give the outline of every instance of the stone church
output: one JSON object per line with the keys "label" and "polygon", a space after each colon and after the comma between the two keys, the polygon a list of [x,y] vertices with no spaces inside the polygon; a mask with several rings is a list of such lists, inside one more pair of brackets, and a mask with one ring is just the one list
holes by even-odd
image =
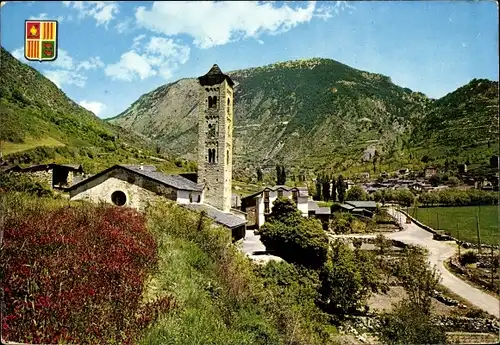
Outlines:
{"label": "stone church", "polygon": [[196,211],[203,211],[216,222],[230,229],[235,240],[244,237],[247,222],[245,213],[231,208],[232,192],[233,92],[234,82],[214,64],[207,74],[198,78],[200,89],[198,154],[198,173],[196,179],[189,179],[180,175],[165,175],[151,166],[115,165],[68,188],[71,200],[84,200],[109,202],[119,206],[127,206],[141,209],[147,204],[161,198],[165,198],[175,201],[181,206]]}

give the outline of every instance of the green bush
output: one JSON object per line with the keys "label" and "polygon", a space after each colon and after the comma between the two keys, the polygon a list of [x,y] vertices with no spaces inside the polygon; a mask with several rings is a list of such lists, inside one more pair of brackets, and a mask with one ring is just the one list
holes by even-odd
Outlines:
{"label": "green bush", "polygon": [[472,264],[478,262],[478,257],[475,251],[467,251],[462,255],[460,259],[460,263],[463,265]]}
{"label": "green bush", "polygon": [[0,190],[8,192],[10,191],[15,192],[23,192],[41,197],[46,196],[54,196],[53,192],[48,184],[43,182],[39,181],[35,178],[23,173],[0,173]]}

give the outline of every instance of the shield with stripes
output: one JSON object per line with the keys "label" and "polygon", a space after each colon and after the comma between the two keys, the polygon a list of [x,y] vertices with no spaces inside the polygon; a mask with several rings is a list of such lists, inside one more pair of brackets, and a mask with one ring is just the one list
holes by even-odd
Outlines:
{"label": "shield with stripes", "polygon": [[25,20],[25,59],[32,61],[54,61],[57,57],[58,22],[54,20]]}

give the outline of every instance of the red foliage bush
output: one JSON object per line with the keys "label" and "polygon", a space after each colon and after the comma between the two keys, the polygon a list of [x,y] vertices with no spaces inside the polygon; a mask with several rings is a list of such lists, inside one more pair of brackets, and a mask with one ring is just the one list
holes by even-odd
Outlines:
{"label": "red foliage bush", "polygon": [[157,261],[156,241],[146,229],[144,216],[132,209],[103,206],[79,205],[8,218],[5,225],[4,244],[1,255],[2,285],[6,310],[2,323],[4,340],[38,343],[56,343],[63,340],[68,342],[102,344],[130,344],[142,329],[155,319],[159,314],[174,307],[173,302],[168,296],[153,303],[142,305],[141,298],[145,278]]}

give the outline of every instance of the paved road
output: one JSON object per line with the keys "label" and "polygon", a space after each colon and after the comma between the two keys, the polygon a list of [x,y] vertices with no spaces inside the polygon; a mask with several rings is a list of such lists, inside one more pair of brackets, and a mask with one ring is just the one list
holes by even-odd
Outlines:
{"label": "paved road", "polygon": [[409,224],[405,224],[406,216],[399,212],[393,209],[389,209],[390,214],[400,221],[404,228],[403,231],[392,233],[387,236],[392,239],[401,241],[405,243],[421,245],[429,250],[429,261],[431,265],[435,265],[441,276],[441,284],[453,292],[469,301],[472,304],[494,316],[500,317],[500,301],[496,298],[476,288],[453,274],[445,268],[444,262],[456,252],[457,246],[454,241],[439,241],[433,240],[433,235],[429,232],[421,228],[414,223]]}

